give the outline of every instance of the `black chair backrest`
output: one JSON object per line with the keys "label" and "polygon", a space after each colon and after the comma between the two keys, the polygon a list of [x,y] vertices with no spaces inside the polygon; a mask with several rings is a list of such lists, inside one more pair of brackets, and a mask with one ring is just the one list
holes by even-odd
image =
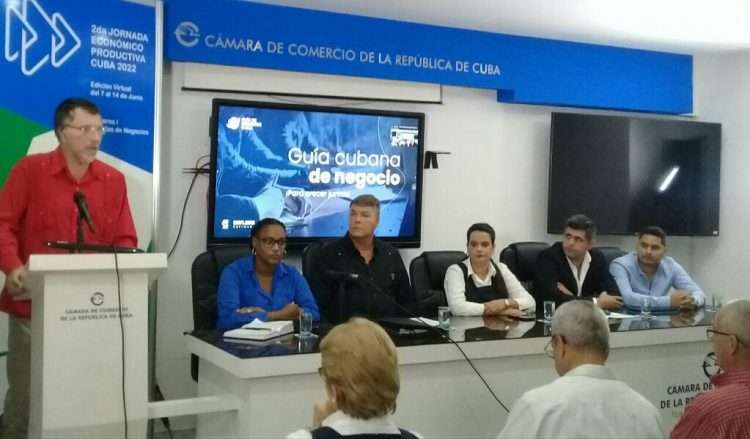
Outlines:
{"label": "black chair backrest", "polygon": [[[329,243],[333,242],[335,239],[324,239],[309,244],[302,250],[302,273],[309,285],[316,301],[319,307],[327,306],[319,299],[318,291],[322,286],[323,278],[320,272],[320,264],[319,255],[322,248]],[[320,313],[323,313],[322,308]]]}
{"label": "black chair backrest", "polygon": [[457,263],[466,258],[466,253],[459,251],[427,251],[412,260],[409,267],[409,272],[413,290],[417,299],[418,313],[425,316],[437,316],[437,307],[447,305],[444,288],[445,273],[449,266]]}
{"label": "black chair backrest", "polygon": [[[191,269],[192,294],[194,325],[194,329],[210,330],[215,328],[217,315],[217,291],[221,273],[226,266],[238,259],[249,254],[248,246],[233,246],[231,247],[221,247],[213,248],[197,256],[194,260]],[[197,382],[198,372],[198,357],[191,355],[191,375]]]}
{"label": "black chair backrest", "polygon": [[603,253],[608,267],[612,261],[617,258],[626,254],[627,252],[618,247],[614,246],[598,246],[594,248]]}
{"label": "black chair backrest", "polygon": [[500,259],[514,274],[520,282],[532,282],[534,277],[536,260],[540,252],[548,248],[549,244],[545,242],[518,242],[510,244],[501,251]]}
{"label": "black chair backrest", "polygon": [[312,274],[313,270],[316,270],[318,266],[318,256],[321,249],[327,244],[333,241],[332,239],[327,239],[321,240],[308,244],[302,251],[302,270],[303,274],[306,278]]}

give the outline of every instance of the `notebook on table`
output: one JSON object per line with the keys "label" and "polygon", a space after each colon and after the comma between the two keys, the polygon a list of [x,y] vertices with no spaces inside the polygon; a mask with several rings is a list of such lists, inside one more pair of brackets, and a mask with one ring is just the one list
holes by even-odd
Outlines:
{"label": "notebook on table", "polygon": [[294,332],[293,321],[277,321],[265,322],[255,318],[253,321],[238,328],[224,332],[223,337],[231,339],[258,340],[266,340],[282,336]]}

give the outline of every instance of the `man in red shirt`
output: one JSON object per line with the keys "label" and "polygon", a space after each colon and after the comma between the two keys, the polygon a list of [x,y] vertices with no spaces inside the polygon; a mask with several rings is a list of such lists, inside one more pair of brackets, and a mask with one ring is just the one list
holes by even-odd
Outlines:
{"label": "man in red shirt", "polygon": [[671,439],[737,439],[750,437],[750,300],[736,300],[729,303],[718,312],[713,321],[713,327],[706,330],[712,343],[718,364],[722,371],[711,379],[714,389],[698,396],[689,403],[683,415],[671,434]]}
{"label": "man in red shirt", "polygon": [[79,213],[73,197],[77,191],[85,195],[96,231],[84,230],[84,242],[133,247],[137,246],[137,239],[128,201],[124,175],[114,168],[96,159],[104,131],[100,111],[92,102],[82,99],[71,98],[63,101],[57,107],[54,118],[54,130],[60,145],[54,151],[23,157],[13,168],[0,194],[0,268],[6,275],[5,286],[0,297],[0,310],[9,314],[8,354],[7,366],[9,389],[5,399],[2,438],[23,438],[27,436],[29,404],[30,332],[31,302],[23,295],[28,259],[31,254],[58,252],[47,247],[47,241],[58,240],[75,241]]}

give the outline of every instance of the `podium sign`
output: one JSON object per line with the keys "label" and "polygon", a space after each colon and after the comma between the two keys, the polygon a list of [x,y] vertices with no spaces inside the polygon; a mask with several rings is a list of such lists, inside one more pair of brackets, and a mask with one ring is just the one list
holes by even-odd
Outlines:
{"label": "podium sign", "polygon": [[[32,255],[30,259],[28,284],[32,300],[31,349],[30,437],[85,438],[124,437],[126,412],[128,423],[128,437],[145,437],[148,415],[148,281],[167,266],[166,254],[118,254]],[[120,323],[124,330],[124,345]],[[119,274],[119,301],[117,266]]]}

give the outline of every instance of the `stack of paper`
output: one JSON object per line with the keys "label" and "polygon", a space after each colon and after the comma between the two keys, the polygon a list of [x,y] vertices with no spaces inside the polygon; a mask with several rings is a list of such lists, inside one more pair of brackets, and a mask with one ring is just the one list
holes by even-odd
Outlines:
{"label": "stack of paper", "polygon": [[253,340],[266,340],[288,334],[293,332],[293,321],[279,321],[265,322],[255,318],[253,321],[239,328],[227,331],[223,334],[225,338],[231,338]]}
{"label": "stack of paper", "polygon": [[437,320],[425,318],[426,317],[413,317],[409,320],[415,321],[413,322],[423,323],[424,325],[437,328],[439,326],[439,322]]}

